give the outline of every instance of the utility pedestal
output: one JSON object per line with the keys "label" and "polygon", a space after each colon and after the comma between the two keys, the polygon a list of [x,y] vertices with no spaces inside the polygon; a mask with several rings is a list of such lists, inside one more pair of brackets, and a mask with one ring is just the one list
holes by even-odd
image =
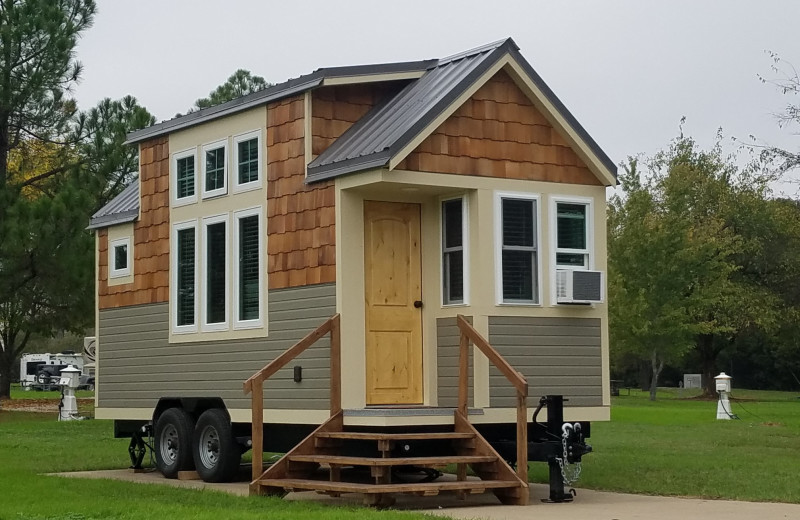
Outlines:
{"label": "utility pedestal", "polygon": [[732,412],[729,399],[729,394],[731,390],[731,379],[733,379],[722,371],[718,376],[715,377],[716,389],[719,395],[716,419],[721,420],[729,420],[735,418]]}
{"label": "utility pedestal", "polygon": [[62,421],[79,420],[77,402],[75,392],[80,384],[80,376],[81,372],[74,365],[70,365],[61,371],[61,377],[58,384],[62,387],[62,399],[59,408],[59,413],[58,420]]}

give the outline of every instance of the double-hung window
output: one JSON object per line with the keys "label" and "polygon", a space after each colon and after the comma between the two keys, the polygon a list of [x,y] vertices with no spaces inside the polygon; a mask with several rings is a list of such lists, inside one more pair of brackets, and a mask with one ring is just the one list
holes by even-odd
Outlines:
{"label": "double-hung window", "polygon": [[557,269],[590,269],[590,239],[589,234],[590,206],[589,202],[576,200],[564,200],[554,199],[553,203],[555,210],[555,264]]}
{"label": "double-hung window", "polygon": [[467,266],[467,206],[465,197],[441,201],[442,254],[442,283],[443,305],[450,305],[467,303],[468,297],[468,287],[466,282],[468,274]]}
{"label": "double-hung window", "polygon": [[235,191],[240,191],[257,188],[261,186],[261,170],[262,166],[261,137],[261,131],[254,131],[234,137],[234,163],[235,167],[234,178],[234,186]]}
{"label": "double-hung window", "polygon": [[497,289],[499,303],[539,304],[538,198],[534,194],[496,194],[496,261],[498,268]]}
{"label": "double-hung window", "polygon": [[205,198],[227,194],[227,163],[226,159],[227,153],[227,140],[209,144],[202,147],[203,165],[203,197]]}
{"label": "double-hung window", "polygon": [[196,191],[196,177],[195,150],[191,149],[183,152],[177,153],[173,156],[173,183],[174,201],[175,205],[180,205],[188,203],[196,202],[197,198]]}
{"label": "double-hung window", "polygon": [[228,329],[228,253],[229,249],[227,244],[228,226],[228,214],[203,218],[203,298],[202,309],[204,331],[224,330]]}
{"label": "double-hung window", "polygon": [[173,225],[172,281],[173,333],[197,332],[197,287],[198,283],[197,272],[197,253],[198,249],[197,232],[197,222],[193,220]]}
{"label": "double-hung window", "polygon": [[130,275],[131,271],[130,267],[131,263],[131,254],[130,238],[124,238],[112,241],[109,245],[109,278],[116,278]]}
{"label": "double-hung window", "polygon": [[239,211],[234,214],[234,249],[237,260],[234,275],[234,328],[247,328],[260,327],[263,322],[262,318],[263,258],[262,251],[263,247],[262,216],[261,207],[247,210]]}

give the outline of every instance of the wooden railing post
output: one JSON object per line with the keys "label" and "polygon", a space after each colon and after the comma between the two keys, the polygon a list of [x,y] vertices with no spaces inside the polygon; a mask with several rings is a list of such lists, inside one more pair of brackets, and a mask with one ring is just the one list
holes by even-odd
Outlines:
{"label": "wooden railing post", "polygon": [[251,386],[252,400],[252,481],[253,483],[261,477],[263,470],[263,381],[255,380]]}
{"label": "wooden railing post", "polygon": [[527,484],[528,472],[528,448],[527,405],[528,385],[524,376],[513,368],[472,326],[462,315],[457,315],[457,323],[460,335],[458,409],[465,419],[467,418],[467,408],[469,377],[468,370],[470,343],[474,344],[507,379],[516,388],[517,404],[516,416],[517,428],[516,436],[517,444],[517,476]]}
{"label": "wooden railing post", "polygon": [[[469,375],[469,347],[470,341],[464,331],[459,327],[460,334],[459,349],[459,376],[458,399],[458,410],[465,418],[468,414],[468,401]],[[461,321],[465,321],[462,315],[458,315],[457,320]]]}
{"label": "wooden railing post", "polygon": [[326,334],[330,333],[330,341],[331,357],[330,366],[331,372],[330,377],[331,387],[330,399],[331,417],[341,412],[341,349],[340,316],[339,313],[326,321],[290,348],[277,357],[243,383],[244,394],[252,393],[251,410],[252,423],[251,428],[252,450],[252,482],[255,486],[256,481],[261,478],[263,471],[263,388],[264,382]]}
{"label": "wooden railing post", "polygon": [[330,413],[333,416],[342,410],[341,397],[341,343],[340,320],[340,315],[337,314],[332,320],[330,332]]}
{"label": "wooden railing post", "polygon": [[517,391],[517,474],[519,478],[525,482],[528,482],[528,442],[527,419],[527,396],[520,391]]}

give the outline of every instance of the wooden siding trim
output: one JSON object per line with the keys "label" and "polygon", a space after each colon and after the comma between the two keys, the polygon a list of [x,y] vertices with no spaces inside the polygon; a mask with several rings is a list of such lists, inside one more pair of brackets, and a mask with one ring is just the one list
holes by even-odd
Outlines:
{"label": "wooden siding trim", "polygon": [[133,283],[109,286],[108,281],[108,228],[99,229],[97,245],[98,251],[97,273],[98,309],[105,309],[168,301],[169,291],[169,154],[168,138],[162,137],[140,143],[140,216],[133,224]]}
{"label": "wooden siding trim", "polygon": [[309,185],[305,184],[306,148],[306,108],[308,104],[305,93],[267,106],[267,113],[267,258],[268,288],[277,289],[335,282],[335,216],[334,183],[330,181]]}
{"label": "wooden siding trim", "polygon": [[602,181],[591,171],[560,134],[504,70],[500,70],[459,107],[412,151],[396,165],[396,169],[576,184],[603,185]]}

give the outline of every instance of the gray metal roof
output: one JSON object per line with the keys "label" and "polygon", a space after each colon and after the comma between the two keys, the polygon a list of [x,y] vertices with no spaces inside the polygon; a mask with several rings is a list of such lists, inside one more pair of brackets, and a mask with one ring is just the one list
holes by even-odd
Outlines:
{"label": "gray metal roof", "polygon": [[86,229],[95,229],[123,223],[131,222],[138,218],[139,212],[139,184],[138,179],[136,179],[118,195],[94,214],[90,220],[90,224]]}
{"label": "gray metal roof", "polygon": [[422,60],[419,61],[323,68],[317,70],[310,74],[304,75],[230,101],[225,103],[186,114],[128,134],[126,144],[132,144],[233,114],[303,92],[321,85],[327,79],[410,72],[422,72],[436,64],[438,60]]}
{"label": "gray metal roof", "polygon": [[377,106],[349,129],[308,166],[307,182],[313,182],[368,169],[387,166],[390,160],[434,120],[504,55],[509,54],[524,68],[534,82],[610,171],[616,176],[616,166],[594,141],[522,56],[513,40],[509,38],[437,61],[424,76],[410,84],[394,97]]}

